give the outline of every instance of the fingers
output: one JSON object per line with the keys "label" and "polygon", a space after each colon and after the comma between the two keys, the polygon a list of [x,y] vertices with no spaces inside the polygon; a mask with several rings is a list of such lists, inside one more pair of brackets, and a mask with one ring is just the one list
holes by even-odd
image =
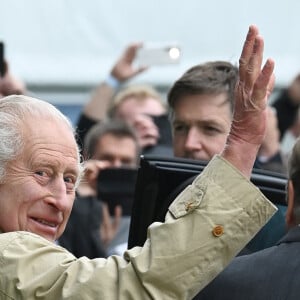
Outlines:
{"label": "fingers", "polygon": [[120,224],[122,215],[122,209],[120,205],[116,206],[114,212],[115,214],[113,220],[109,212],[108,204],[103,202],[102,205],[102,220],[100,228],[100,236],[104,246],[107,246],[115,236],[119,229]]}
{"label": "fingers", "polygon": [[239,78],[238,89],[240,89],[244,104],[244,108],[257,110],[264,109],[266,105],[267,98],[272,91],[274,86],[274,77],[273,73],[274,69],[274,61],[269,58],[262,69],[262,65],[264,46],[264,40],[259,34],[258,29],[255,25],[251,25],[248,32],[239,61]]}
{"label": "fingers", "polygon": [[103,244],[106,246],[109,241],[110,241],[111,237],[111,232],[110,227],[111,227],[110,223],[111,223],[109,211],[108,207],[106,203],[103,203],[102,206],[102,221],[100,227],[100,236]]}
{"label": "fingers", "polygon": [[261,71],[262,60],[263,58],[264,42],[261,36],[256,36],[252,50],[251,56],[250,57],[245,75],[245,86],[246,90],[251,90],[253,86],[253,84]]}
{"label": "fingers", "polygon": [[258,34],[258,29],[256,26],[252,25],[249,28],[246,39],[244,43],[241,55],[239,61],[239,67],[240,65],[239,72],[240,80],[245,81],[246,77],[247,68],[251,57],[252,55],[255,42],[255,39]]}
{"label": "fingers", "polygon": [[108,207],[107,203],[103,202],[102,205],[102,221],[103,225],[105,228],[109,227],[110,221],[110,216]]}
{"label": "fingers", "polygon": [[133,122],[133,126],[136,130],[140,146],[143,148],[147,146],[151,146],[156,145],[160,136],[158,127],[155,125],[151,117],[144,115],[141,114],[136,116]]}
{"label": "fingers", "polygon": [[250,178],[251,173],[255,159],[256,159],[258,150],[264,139],[266,131],[267,120],[266,111],[268,95],[271,93],[274,86],[274,60],[268,59],[262,68],[264,45],[263,38],[259,35],[257,27],[252,24],[249,29],[242,51],[239,62],[239,79],[235,91],[235,102],[233,119],[230,133],[227,140],[227,144],[222,154],[224,158],[228,160],[247,177]]}
{"label": "fingers", "polygon": [[132,43],[134,44],[130,44],[126,49],[123,56],[124,60],[125,60],[131,63],[134,59],[136,55],[137,50],[142,46],[142,43]]}
{"label": "fingers", "polygon": [[261,68],[263,56],[264,46],[264,42],[261,36],[258,35],[258,30],[256,26],[252,25],[249,29],[239,62],[240,62],[239,72],[240,80],[243,84],[243,87],[246,92],[247,93],[251,91],[253,87],[254,83],[259,75]]}
{"label": "fingers", "polygon": [[[274,87],[275,81],[275,77],[273,73],[274,71],[274,62],[272,59],[268,59],[265,64],[263,68],[259,74],[255,82],[252,93],[252,100],[254,104],[259,106],[262,108],[266,107],[266,102]],[[261,99],[265,99],[264,103]]]}
{"label": "fingers", "polygon": [[84,178],[89,184],[93,186],[95,185],[95,181],[101,171],[102,170],[107,168],[111,166],[111,164],[109,161],[105,161],[95,160],[92,159],[87,161],[86,160],[85,165]]}
{"label": "fingers", "polygon": [[136,75],[145,71],[150,67],[146,66],[141,66],[134,68],[132,65],[133,62],[137,54],[138,49],[142,47],[144,45],[141,43],[134,43],[130,45],[129,46],[125,52],[124,57],[124,63],[130,65],[132,69],[131,70],[131,76],[136,76]]}
{"label": "fingers", "polygon": [[143,44],[139,42],[137,43],[133,43],[128,46],[124,51],[113,67],[111,71],[111,75],[113,76],[121,82],[125,81],[148,69],[149,68],[142,67],[138,67],[134,66],[134,60],[136,56],[138,50]]}
{"label": "fingers", "polygon": [[138,67],[135,71],[135,74],[133,75],[136,75],[145,71],[149,69],[149,66],[142,66]]}
{"label": "fingers", "polygon": [[112,227],[113,227],[114,232],[118,232],[117,231],[120,225],[122,214],[122,207],[119,205],[117,205],[114,210],[114,218]]}

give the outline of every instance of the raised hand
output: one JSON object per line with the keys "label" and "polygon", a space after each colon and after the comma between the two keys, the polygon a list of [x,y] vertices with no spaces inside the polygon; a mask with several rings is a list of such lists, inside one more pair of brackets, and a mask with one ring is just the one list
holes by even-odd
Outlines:
{"label": "raised hand", "polygon": [[131,122],[137,134],[138,141],[140,146],[142,149],[146,147],[153,146],[157,144],[160,137],[159,129],[158,128],[155,124],[153,120],[150,116],[142,114],[137,114],[133,119]]}
{"label": "raised hand", "polygon": [[259,148],[264,138],[266,130],[267,106],[267,100],[274,87],[274,60],[268,59],[262,68],[264,44],[263,38],[258,34],[258,29],[255,25],[251,25],[248,32],[239,61],[239,79],[237,83],[235,94],[235,106],[232,125],[225,149],[222,155],[240,170],[245,176],[250,176],[253,165]]}
{"label": "raised hand", "polygon": [[144,67],[135,67],[134,65],[134,61],[137,51],[142,45],[141,43],[134,43],[129,45],[121,56],[117,61],[113,67],[111,71],[111,75],[121,82],[125,81],[146,70],[148,68]]}

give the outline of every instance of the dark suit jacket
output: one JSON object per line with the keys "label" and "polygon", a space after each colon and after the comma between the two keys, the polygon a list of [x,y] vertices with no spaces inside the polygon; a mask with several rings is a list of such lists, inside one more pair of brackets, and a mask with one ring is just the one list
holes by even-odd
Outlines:
{"label": "dark suit jacket", "polygon": [[102,216],[102,209],[101,202],[93,197],[81,197],[77,196],[74,202],[73,208],[68,222],[65,231],[58,241],[60,245],[67,249],[77,257],[86,256],[90,258],[102,257],[106,257],[106,253],[101,242],[99,230]]}
{"label": "dark suit jacket", "polygon": [[290,230],[279,242],[277,245],[257,252],[253,254],[237,257],[232,262],[222,273],[194,298],[194,300],[214,300],[218,299],[227,300],[300,300],[300,227],[296,226]]}

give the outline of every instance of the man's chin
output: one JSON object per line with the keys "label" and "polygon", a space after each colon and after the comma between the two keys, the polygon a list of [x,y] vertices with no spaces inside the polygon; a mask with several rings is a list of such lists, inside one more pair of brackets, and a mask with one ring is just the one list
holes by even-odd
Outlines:
{"label": "man's chin", "polygon": [[208,161],[212,158],[207,157],[209,156],[198,155],[192,154],[190,154],[185,157],[186,158],[199,161]]}

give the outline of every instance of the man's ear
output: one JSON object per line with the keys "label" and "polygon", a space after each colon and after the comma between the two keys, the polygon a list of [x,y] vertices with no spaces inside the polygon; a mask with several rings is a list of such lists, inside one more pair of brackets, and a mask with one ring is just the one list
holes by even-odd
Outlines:
{"label": "man's ear", "polygon": [[293,184],[291,180],[289,180],[288,183],[287,195],[287,199],[288,205],[286,213],[286,224],[288,228],[290,228],[296,225],[297,225],[295,221],[294,214],[294,188]]}

